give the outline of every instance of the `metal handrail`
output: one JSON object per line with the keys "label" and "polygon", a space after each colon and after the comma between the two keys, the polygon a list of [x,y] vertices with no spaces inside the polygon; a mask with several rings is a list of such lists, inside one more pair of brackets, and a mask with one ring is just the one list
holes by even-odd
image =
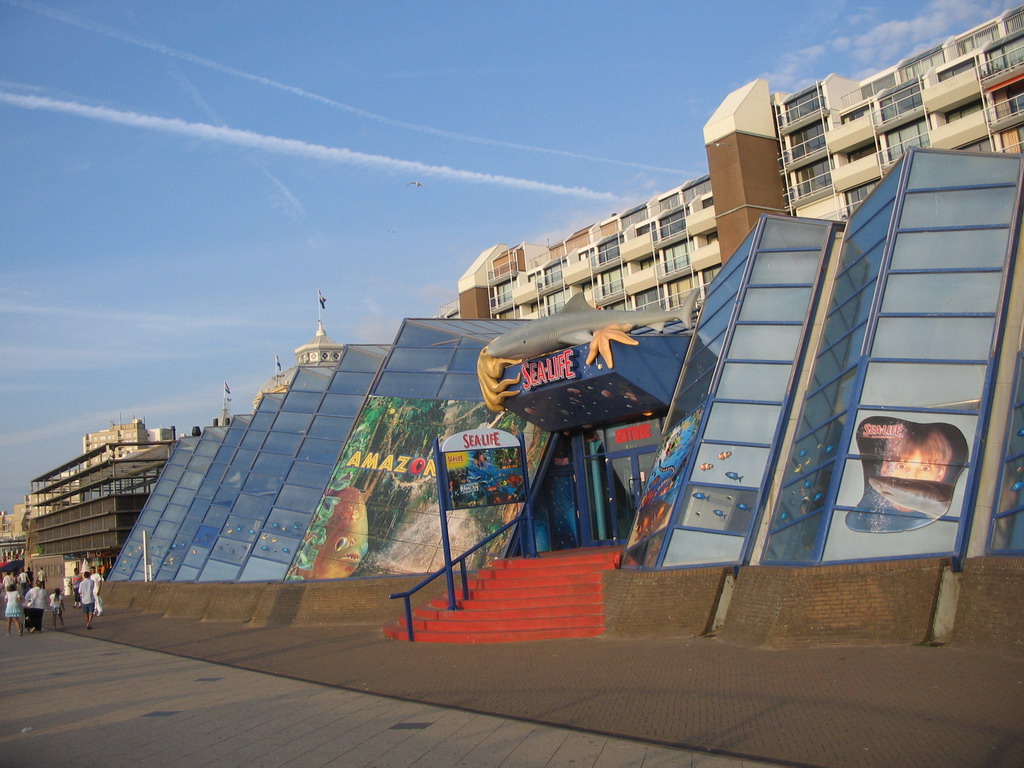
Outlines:
{"label": "metal handrail", "polygon": [[[517,516],[458,557],[451,559],[451,565],[459,564],[463,595],[463,599],[469,599],[469,593],[465,562],[469,556],[510,528],[526,521],[526,515],[531,514],[533,503],[537,497],[541,484],[535,484],[530,489],[528,501],[523,506]],[[409,642],[414,640],[414,633],[411,604],[411,596],[449,570],[443,567],[419,583],[405,592],[390,594],[389,599],[403,598],[404,608]],[[536,477],[544,477],[553,460],[557,440],[549,439],[537,468]],[[506,553],[513,551],[517,536],[523,557],[536,557],[536,542],[528,542],[526,546],[522,545],[523,530],[520,528],[515,532]],[[527,535],[532,536],[532,527],[527,525]]]}
{"label": "metal handrail", "polygon": [[[517,517],[510,521],[465,552],[452,560],[452,565],[458,564],[460,571],[463,599],[469,599],[469,593],[466,566],[465,562],[468,557],[513,526],[525,521],[525,511],[521,511]],[[405,592],[390,594],[389,599],[403,598],[404,602],[404,609],[409,641],[414,641],[414,631],[412,615],[411,596],[429,584],[435,579],[447,572],[447,567],[442,567],[413,587]]]}

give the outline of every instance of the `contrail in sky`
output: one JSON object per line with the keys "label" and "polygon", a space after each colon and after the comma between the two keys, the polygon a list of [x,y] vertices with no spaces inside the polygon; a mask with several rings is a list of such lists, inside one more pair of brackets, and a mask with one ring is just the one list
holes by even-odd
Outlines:
{"label": "contrail in sky", "polygon": [[555,155],[575,159],[600,162],[641,169],[674,174],[684,174],[681,170],[579,154],[562,150],[544,148],[473,136],[406,122],[363,110],[300,88],[247,72],[201,57],[94,22],[23,0],[0,0],[6,4],[46,16],[67,24],[136,46],[144,48],[226,74],[251,81],[338,109],[360,117],[396,127],[450,139],[480,144]]}
{"label": "contrail in sky", "polygon": [[514,177],[481,173],[363,153],[343,148],[337,148],[204,123],[187,122],[176,118],[165,118],[31,95],[21,95],[0,90],[0,102],[27,109],[36,109],[75,115],[95,120],[277,153],[370,168],[443,178],[459,181],[492,184],[507,187],[594,199],[617,200],[618,196],[611,193],[599,192],[580,187],[569,187]]}

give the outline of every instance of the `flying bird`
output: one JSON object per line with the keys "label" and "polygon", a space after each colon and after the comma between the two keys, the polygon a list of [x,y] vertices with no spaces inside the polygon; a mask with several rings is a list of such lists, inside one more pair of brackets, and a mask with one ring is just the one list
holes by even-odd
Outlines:
{"label": "flying bird", "polygon": [[418,181],[410,181],[407,185],[407,186],[411,185],[417,187],[424,187],[424,184]]}

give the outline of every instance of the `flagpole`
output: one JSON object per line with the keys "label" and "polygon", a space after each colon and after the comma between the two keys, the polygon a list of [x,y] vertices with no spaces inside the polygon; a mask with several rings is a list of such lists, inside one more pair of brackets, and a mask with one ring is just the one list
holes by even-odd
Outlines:
{"label": "flagpole", "polygon": [[322,320],[322,313],[324,304],[321,291],[318,287],[317,292],[318,314],[318,327]]}

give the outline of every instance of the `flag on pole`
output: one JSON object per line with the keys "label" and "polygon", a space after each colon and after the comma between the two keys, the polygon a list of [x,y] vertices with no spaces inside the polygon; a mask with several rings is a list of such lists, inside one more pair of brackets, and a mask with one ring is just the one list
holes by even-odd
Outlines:
{"label": "flag on pole", "polygon": [[224,391],[225,395],[230,395],[231,391],[227,382],[225,380],[224,385]]}
{"label": "flag on pole", "polygon": [[321,309],[325,308],[326,303],[326,299],[318,288],[318,298],[320,305]]}
{"label": "flag on pole", "polygon": [[279,356],[275,353],[275,357],[276,369],[278,373],[280,373],[282,369],[280,360]]}

